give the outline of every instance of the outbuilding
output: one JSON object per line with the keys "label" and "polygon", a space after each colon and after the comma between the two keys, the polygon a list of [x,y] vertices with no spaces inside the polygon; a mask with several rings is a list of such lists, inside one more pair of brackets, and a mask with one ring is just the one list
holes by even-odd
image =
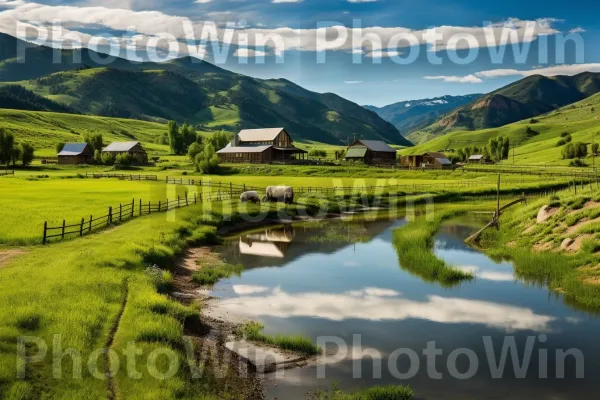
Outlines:
{"label": "outbuilding", "polygon": [[397,151],[383,141],[369,140],[357,140],[355,143],[348,147],[345,157],[346,160],[351,161],[361,161],[367,164],[395,164]]}
{"label": "outbuilding", "polygon": [[139,142],[135,141],[136,142],[114,142],[107,146],[102,152],[111,154],[115,157],[120,154],[129,154],[132,158],[135,163],[140,164],[146,164],[148,161],[148,155]]}
{"label": "outbuilding", "polygon": [[86,143],[67,143],[57,155],[58,159],[58,164],[66,165],[87,164],[94,164],[94,153],[90,146]]}
{"label": "outbuilding", "polygon": [[452,162],[446,157],[446,155],[440,152],[430,152],[419,155],[409,155],[401,157],[401,165],[412,168],[420,168],[443,169],[453,168]]}
{"label": "outbuilding", "polygon": [[294,142],[290,135],[285,128],[266,128],[264,129],[249,129],[243,130],[234,136],[234,140],[225,147],[217,152],[221,162],[232,163],[260,163],[283,162],[292,162],[301,158],[307,153],[306,151],[295,147]]}

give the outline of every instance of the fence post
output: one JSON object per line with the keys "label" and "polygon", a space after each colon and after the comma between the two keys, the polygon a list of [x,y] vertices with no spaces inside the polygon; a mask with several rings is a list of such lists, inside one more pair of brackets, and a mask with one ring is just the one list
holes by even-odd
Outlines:
{"label": "fence post", "polygon": [[148,214],[151,214],[151,201],[149,201],[148,204]]}
{"label": "fence post", "polygon": [[167,185],[168,183],[169,179],[168,181],[168,176],[166,176],[166,181]]}
{"label": "fence post", "polygon": [[61,239],[65,240],[64,239],[65,233],[65,228],[66,222],[67,221],[63,220],[62,229],[62,234]]}
{"label": "fence post", "polygon": [[185,198],[186,206],[187,206],[189,205],[188,200],[188,194],[186,190],[185,194]]}
{"label": "fence post", "polygon": [[135,199],[132,199],[131,208],[131,218],[135,217],[134,216],[135,204]]}
{"label": "fence post", "polygon": [[230,182],[230,200],[234,199],[233,198],[233,195],[232,182]]}
{"label": "fence post", "polygon": [[93,219],[92,215],[90,215],[89,224],[88,232],[91,232],[92,228],[92,223]]}
{"label": "fence post", "polygon": [[177,198],[177,208],[181,207],[180,206],[180,195],[178,195]]}
{"label": "fence post", "polygon": [[243,184],[243,191],[246,192],[246,184]]}
{"label": "fence post", "polygon": [[161,202],[159,199],[158,204],[158,212],[161,212]]}
{"label": "fence post", "polygon": [[44,246],[46,244],[47,228],[47,221],[45,221],[44,224],[43,241]]}
{"label": "fence post", "polygon": [[194,193],[194,204],[197,204],[197,195],[198,194]]}
{"label": "fence post", "polygon": [[113,224],[112,223],[112,206],[110,208],[109,206],[108,222],[107,220],[108,224],[107,225]]}
{"label": "fence post", "polygon": [[123,220],[122,219],[122,204],[119,204],[119,221]]}
{"label": "fence post", "polygon": [[85,220],[86,219],[82,218],[80,228],[80,237],[83,236],[83,227]]}
{"label": "fence post", "polygon": [[140,199],[139,202],[139,214],[141,217],[142,213],[142,199]]}

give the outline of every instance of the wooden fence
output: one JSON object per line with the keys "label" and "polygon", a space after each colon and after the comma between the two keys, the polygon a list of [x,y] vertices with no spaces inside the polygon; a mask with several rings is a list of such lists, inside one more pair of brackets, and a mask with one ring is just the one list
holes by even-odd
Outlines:
{"label": "wooden fence", "polygon": [[86,178],[91,177],[95,179],[106,178],[116,178],[122,180],[140,181],[144,180],[153,181],[157,181],[158,179],[157,175],[125,174],[114,174],[92,173],[86,173]]}
{"label": "wooden fence", "polygon": [[15,173],[15,171],[14,170],[10,171],[6,170],[4,171],[0,171],[0,176],[14,175]]}
{"label": "wooden fence", "polygon": [[176,200],[170,200],[153,202],[133,199],[130,203],[124,204],[120,204],[116,207],[110,206],[106,214],[99,216],[90,215],[89,218],[82,218],[79,222],[67,224],[65,219],[60,226],[49,226],[47,221],[44,223],[42,244],[46,244],[51,238],[59,238],[63,241],[66,237],[73,236],[82,236],[102,227],[107,227],[119,222],[154,213],[164,212],[205,202],[220,202],[234,199],[236,195],[239,196],[239,192],[234,193],[228,192],[194,193],[192,198],[186,192],[183,198],[179,195]]}

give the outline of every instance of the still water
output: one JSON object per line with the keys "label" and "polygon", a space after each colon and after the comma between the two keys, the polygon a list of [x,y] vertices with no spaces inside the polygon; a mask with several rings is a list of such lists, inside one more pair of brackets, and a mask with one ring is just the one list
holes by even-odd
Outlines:
{"label": "still water", "polygon": [[[313,389],[329,389],[335,381],[341,389],[354,390],[374,385],[409,384],[420,399],[596,399],[600,388],[600,320],[587,312],[565,304],[561,298],[550,294],[546,288],[527,284],[514,275],[510,262],[497,262],[465,245],[463,240],[487,222],[486,218],[464,217],[446,223],[435,239],[435,254],[450,264],[474,271],[476,279],[451,288],[425,282],[401,268],[392,240],[393,230],[406,224],[405,220],[352,223],[333,222],[267,229],[232,238],[220,250],[229,263],[242,263],[246,268],[242,276],[223,281],[216,285],[212,294],[220,298],[218,308],[237,318],[260,321],[266,326],[265,333],[304,334],[316,342],[318,337],[335,336],[347,344],[347,354],[337,353],[320,365],[285,371],[283,378],[268,376],[265,382],[267,398],[302,399]],[[510,345],[512,339],[516,343],[518,364],[525,362],[525,369],[516,372],[511,357],[507,358],[505,368],[499,368],[502,347]],[[556,357],[557,352],[578,349],[585,358],[578,363],[585,378],[577,379],[576,356]],[[325,379],[318,378],[318,368],[325,371]],[[338,345],[328,344],[327,349],[336,349]],[[558,379],[563,370],[565,377]],[[435,342],[435,355],[431,342]]]}

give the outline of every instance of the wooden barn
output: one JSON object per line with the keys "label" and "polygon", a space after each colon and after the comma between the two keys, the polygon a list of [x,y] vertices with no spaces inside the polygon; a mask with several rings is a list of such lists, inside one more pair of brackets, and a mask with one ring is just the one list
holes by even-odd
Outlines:
{"label": "wooden barn", "polygon": [[86,143],[66,143],[63,148],[57,155],[58,159],[58,164],[68,165],[83,164],[94,164],[94,153],[90,146]]}
{"label": "wooden barn", "polygon": [[139,142],[135,141],[136,142],[114,142],[107,146],[101,153],[109,153],[116,157],[117,155],[126,153],[130,155],[133,159],[135,163],[140,164],[146,164],[148,161],[148,155]]}
{"label": "wooden barn", "polygon": [[260,163],[283,162],[292,161],[304,157],[307,152],[294,146],[293,140],[288,132],[283,128],[268,128],[264,129],[249,129],[240,131],[234,138],[234,140],[224,148],[217,152],[221,162],[232,163]]}
{"label": "wooden barn", "polygon": [[367,140],[359,140],[347,148],[345,159],[351,161],[361,161],[367,164],[395,164],[397,151],[383,141]]}
{"label": "wooden barn", "polygon": [[446,157],[446,155],[440,152],[429,152],[421,155],[412,155],[402,156],[400,161],[402,165],[412,168],[421,168],[442,169],[453,168],[452,162]]}

